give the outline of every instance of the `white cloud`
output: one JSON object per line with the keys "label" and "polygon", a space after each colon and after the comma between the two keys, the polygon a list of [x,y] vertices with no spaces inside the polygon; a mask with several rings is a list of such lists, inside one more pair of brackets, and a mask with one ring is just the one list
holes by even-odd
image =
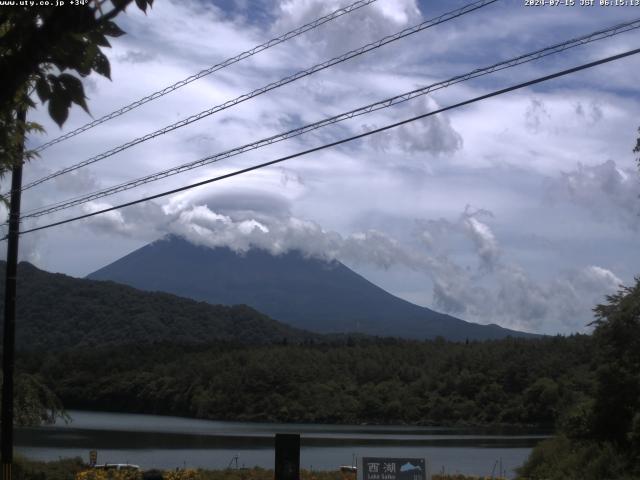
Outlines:
{"label": "white cloud", "polygon": [[478,270],[489,271],[495,267],[500,257],[500,251],[497,240],[486,220],[494,217],[490,211],[482,209],[474,211],[467,205],[464,211],[454,223],[443,218],[437,220],[417,221],[420,230],[419,235],[422,241],[431,249],[440,253],[448,254],[452,245],[453,236],[464,237],[470,241],[479,260]]}
{"label": "white cloud", "polygon": [[549,181],[548,188],[549,199],[556,202],[561,200],[575,204],[588,210],[597,221],[609,223],[619,222],[636,231],[640,225],[640,176],[635,168],[622,167],[612,160],[608,160],[600,164],[588,165],[578,163],[575,169],[562,172],[559,177]]}
{"label": "white cloud", "polygon": [[[182,202],[163,209],[160,205],[151,204],[91,219],[90,225],[99,232],[109,231],[128,237],[148,236],[151,230],[159,237],[168,233],[180,235],[195,244],[212,248],[227,247],[241,254],[253,248],[262,249],[276,255],[295,249],[311,257],[342,261],[355,266],[372,266],[383,270],[400,267],[423,274],[433,284],[431,307],[465,319],[482,323],[497,323],[507,327],[532,331],[568,332],[585,330],[591,318],[591,308],[624,282],[612,271],[596,265],[555,272],[552,280],[536,279],[516,263],[503,260],[504,253],[489,223],[493,218],[489,211],[467,208],[454,222],[443,219],[418,222],[420,238],[425,242],[426,250],[374,229],[344,234],[326,229],[315,222],[293,216],[283,208],[277,216],[273,212],[226,208],[224,213],[211,209],[206,203],[192,204]],[[105,205],[93,205],[95,210]],[[475,268],[469,263],[475,258]]]}
{"label": "white cloud", "polygon": [[59,191],[64,192],[74,193],[88,191],[93,191],[98,189],[100,184],[97,178],[87,169],[79,169],[81,170],[76,170],[67,174],[58,176],[53,181],[55,186]]}
{"label": "white cloud", "polygon": [[[445,114],[438,114],[368,137],[366,142],[375,150],[381,152],[398,152],[409,157],[413,155],[419,156],[424,155],[449,157],[463,148],[463,137],[452,125],[449,117]],[[395,108],[385,116],[385,123],[388,124],[406,119],[439,109],[439,105],[431,97],[422,97],[407,105]],[[370,131],[382,126],[377,124],[369,125],[365,124],[364,129]]]}
{"label": "white cloud", "polygon": [[156,54],[143,51],[130,50],[123,54],[118,56],[117,59],[122,62],[139,63],[145,63],[149,62],[155,58]]}
{"label": "white cloud", "polygon": [[[422,21],[422,17],[415,0],[379,0],[379,1],[359,9],[348,16],[324,25],[297,40],[307,51],[307,57],[316,58],[331,58],[369,43],[376,41],[405,27]],[[327,14],[345,5],[345,3],[334,0],[284,0],[277,4],[277,20],[272,28],[273,32],[282,32],[287,31]],[[357,31],[357,35],[353,35],[353,31]]]}
{"label": "white cloud", "polygon": [[464,222],[476,247],[476,250],[484,268],[491,269],[498,259],[499,255],[499,251],[497,241],[493,233],[487,224],[480,221],[473,215],[465,215]]}
{"label": "white cloud", "polygon": [[533,133],[539,133],[544,128],[551,118],[545,106],[543,101],[536,99],[531,99],[531,103],[527,109],[525,115],[525,123],[528,129]]}
{"label": "white cloud", "polygon": [[543,331],[550,333],[584,332],[589,330],[588,325],[593,319],[592,309],[596,304],[605,302],[605,296],[616,291],[621,282],[617,282],[615,273],[601,267],[590,266],[556,274],[556,278],[549,280],[535,280],[519,266],[511,264],[504,264],[494,270],[489,277],[481,278],[456,265],[449,265],[449,269],[441,269],[434,281],[433,298],[434,306],[445,312],[475,321],[496,323],[507,327],[529,331]]}
{"label": "white cloud", "polygon": [[[433,277],[433,304],[442,311],[480,322],[489,322],[527,331],[538,331],[556,328],[556,332],[567,331],[586,331],[588,323],[592,320],[591,310],[595,304],[603,302],[606,294],[614,293],[623,282],[613,272],[603,267],[593,265],[561,271],[554,267],[551,279],[536,279],[516,262],[503,260],[503,253],[490,226],[478,218],[491,219],[491,213],[480,209],[474,213],[468,207],[455,223],[442,219],[435,221],[419,222],[421,238],[430,250],[437,252],[429,266],[429,272]],[[475,268],[468,266],[468,249],[460,248],[460,238],[472,244],[478,262]],[[438,245],[448,245],[448,249],[442,249]]]}
{"label": "white cloud", "polygon": [[599,102],[592,99],[587,105],[583,105],[583,103],[579,101],[575,103],[575,110],[576,114],[584,118],[588,125],[594,125],[601,121],[604,117],[604,114]]}
{"label": "white cloud", "polygon": [[[411,286],[380,272],[377,282],[394,292],[410,291],[426,305],[437,306],[471,320],[490,321],[551,333],[581,329],[590,317],[590,307],[619,280],[629,282],[640,270],[637,254],[638,175],[633,154],[640,104],[630,72],[637,70],[640,59],[630,59],[461,108],[360,141],[290,161],[279,168],[266,169],[151,203],[126,209],[32,237],[22,253],[38,260],[47,269],[83,275],[168,232],[182,233],[204,244],[226,244],[240,250],[259,245],[276,253],[293,247],[381,270],[403,268],[413,280]],[[25,193],[25,210],[171,167],[441,80],[628,19],[625,9],[523,9],[519,2],[504,2],[456,19],[254,99]],[[210,2],[157,2],[147,16],[133,8],[117,20],[129,34],[114,40],[111,58],[114,82],[97,77],[87,79],[90,109],[95,118],[348,3],[335,0],[252,1],[227,10]],[[459,1],[380,0],[374,4],[203,79],[51,149],[25,167],[26,182],[245,93],[311,65],[467,3]],[[438,91],[432,96],[346,122],[108,198],[105,205],[129,201],[325,143],[389,123],[631,47],[632,33]],[[42,108],[30,117],[46,125],[49,138],[61,133]],[[64,132],[88,122],[91,117],[74,107]],[[92,205],[24,224],[39,225],[98,207]],[[411,234],[415,218],[430,219],[421,223],[423,244],[416,246]],[[466,204],[484,206],[488,211],[464,210]]]}

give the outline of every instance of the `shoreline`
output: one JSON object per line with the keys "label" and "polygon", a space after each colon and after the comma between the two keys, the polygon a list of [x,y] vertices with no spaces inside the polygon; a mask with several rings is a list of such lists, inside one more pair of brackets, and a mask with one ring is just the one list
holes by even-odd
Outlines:
{"label": "shoreline", "polygon": [[547,437],[553,436],[555,432],[552,428],[530,424],[506,424],[498,423],[482,424],[468,423],[438,424],[404,423],[397,421],[375,423],[367,422],[358,423],[316,422],[308,422],[273,420],[211,418],[192,416],[185,416],[173,414],[155,413],[136,411],[99,410],[73,407],[65,410],[63,414],[70,414],[70,412],[78,412],[90,414],[139,415],[197,421],[226,423],[253,424],[262,426],[277,425],[284,425],[288,426],[299,425],[303,427],[308,426],[338,427],[345,428],[350,427],[391,428],[396,427],[400,429],[412,428],[436,431],[440,430],[447,431],[463,430],[475,433],[489,433],[495,434],[504,433],[515,434],[519,432],[525,432],[532,435],[539,435]]}

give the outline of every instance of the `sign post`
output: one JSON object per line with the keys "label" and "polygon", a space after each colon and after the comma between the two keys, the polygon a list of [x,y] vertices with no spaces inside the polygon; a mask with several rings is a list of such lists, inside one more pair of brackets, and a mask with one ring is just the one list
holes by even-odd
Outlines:
{"label": "sign post", "polygon": [[429,480],[424,458],[398,458],[376,457],[363,457],[358,472],[358,480]]}
{"label": "sign post", "polygon": [[300,474],[300,435],[296,434],[275,434],[275,480],[299,480]]}

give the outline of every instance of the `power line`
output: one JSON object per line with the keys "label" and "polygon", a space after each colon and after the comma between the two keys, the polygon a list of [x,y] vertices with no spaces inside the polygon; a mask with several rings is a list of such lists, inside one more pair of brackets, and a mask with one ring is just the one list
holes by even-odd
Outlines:
{"label": "power line", "polygon": [[635,29],[640,28],[640,18],[636,20],[621,24],[570,40],[485,67],[477,69],[467,73],[380,101],[313,123],[247,144],[188,163],[158,172],[95,192],[34,209],[22,215],[21,219],[38,217],[58,211],[63,210],[101,198],[135,188],[142,185],[226,159],[237,155],[282,141],[333,124],[352,118],[396,105],[447,87],[457,83],[532,61],[582,45],[606,38]]}
{"label": "power line", "polygon": [[447,111],[533,85],[623,58],[640,53],[640,48],[605,58],[521,83],[445,107],[353,136],[290,155],[239,170],[202,181],[118,205],[60,221],[22,231],[21,235],[69,223],[94,216],[170,195],[246,173],[302,156],[356,140]]}
{"label": "power line", "polygon": [[479,0],[460,8],[443,14],[438,17],[426,21],[393,34],[331,59],[315,65],[309,69],[300,71],[284,78],[201,112],[188,117],[180,121],[140,137],[83,161],[26,184],[22,187],[23,191],[62,175],[112,156],[134,146],[190,124],[209,116],[280,87],[345,61],[381,47],[385,45],[439,24],[449,21],[498,1],[500,0]]}
{"label": "power line", "polygon": [[326,23],[377,1],[378,0],[359,0],[349,5],[336,10],[311,22],[261,44],[188,77],[140,99],[71,131],[53,139],[35,148],[35,152],[40,152],[53,145],[73,137],[110,120],[118,117],[147,103],[170,93],[197,80],[275,46],[301,35]]}

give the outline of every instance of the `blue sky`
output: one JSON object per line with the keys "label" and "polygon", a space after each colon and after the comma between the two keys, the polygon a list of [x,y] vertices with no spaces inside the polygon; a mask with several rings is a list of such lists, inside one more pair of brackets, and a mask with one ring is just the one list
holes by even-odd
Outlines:
{"label": "blue sky", "polygon": [[[295,247],[313,256],[339,259],[375,283],[408,300],[473,321],[552,334],[587,330],[593,305],[639,273],[640,182],[632,150],[640,124],[637,74],[640,58],[634,57],[459,109],[344,146],[137,207],[23,237],[21,256],[44,269],[82,276],[167,233],[179,233],[196,243],[237,249],[264,248],[276,254]],[[640,7],[524,7],[524,1],[503,0],[272,92],[25,193],[25,209],[38,207],[189,161],[590,32],[640,17]],[[158,1],[146,16],[132,8],[118,21],[129,34],[114,41],[110,53],[114,81],[91,77],[85,83],[94,118],[348,3],[330,0],[212,0]],[[24,170],[27,182],[332,57],[468,3],[461,1],[379,0],[373,4],[190,85],[107,124],[48,149]],[[150,194],[348,136],[546,74],[640,46],[638,30],[445,89],[429,96],[152,184],[28,224],[36,225]],[[45,124],[49,138],[61,133],[40,108],[32,118]],[[77,108],[63,129],[67,132],[91,119]],[[32,138],[31,145],[41,144],[46,137]]]}

